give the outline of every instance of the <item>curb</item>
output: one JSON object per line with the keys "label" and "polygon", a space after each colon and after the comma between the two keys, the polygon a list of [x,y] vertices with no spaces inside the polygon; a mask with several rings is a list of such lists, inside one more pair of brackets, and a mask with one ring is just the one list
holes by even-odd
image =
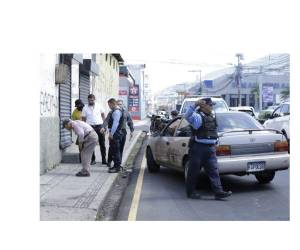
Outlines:
{"label": "curb", "polygon": [[[118,179],[123,177],[123,173],[122,172],[118,173],[110,174],[111,175],[106,181],[103,187],[104,191],[104,192],[95,198],[93,206],[97,209],[97,212],[95,220],[100,221],[105,217],[104,206],[104,204],[108,201],[110,192],[114,187]],[[131,165],[129,159],[132,158],[134,150],[137,147],[138,143],[137,145],[138,140],[142,138],[143,136],[143,132],[139,131],[137,135],[133,140],[125,154],[122,161],[122,165],[127,169],[128,166]],[[143,143],[145,136],[144,137],[142,141],[142,142],[139,146]],[[134,157],[135,159],[135,157],[139,151],[138,151]]]}

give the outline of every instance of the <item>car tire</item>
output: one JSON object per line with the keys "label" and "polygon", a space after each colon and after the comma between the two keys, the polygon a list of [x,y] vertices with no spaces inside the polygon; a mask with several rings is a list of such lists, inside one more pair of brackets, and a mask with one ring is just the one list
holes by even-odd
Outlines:
{"label": "car tire", "polygon": [[267,172],[256,173],[255,176],[258,182],[262,184],[266,184],[271,182],[274,179],[275,175],[275,171],[265,171]]}
{"label": "car tire", "polygon": [[158,172],[160,169],[160,165],[155,162],[152,152],[149,146],[146,151],[147,167],[149,172],[152,173]]}

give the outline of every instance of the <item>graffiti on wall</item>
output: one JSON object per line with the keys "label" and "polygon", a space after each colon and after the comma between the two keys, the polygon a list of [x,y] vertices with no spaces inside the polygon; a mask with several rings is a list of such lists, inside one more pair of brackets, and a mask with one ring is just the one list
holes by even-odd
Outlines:
{"label": "graffiti on wall", "polygon": [[40,94],[40,115],[43,116],[53,116],[57,114],[58,108],[58,97],[45,91],[41,91]]}

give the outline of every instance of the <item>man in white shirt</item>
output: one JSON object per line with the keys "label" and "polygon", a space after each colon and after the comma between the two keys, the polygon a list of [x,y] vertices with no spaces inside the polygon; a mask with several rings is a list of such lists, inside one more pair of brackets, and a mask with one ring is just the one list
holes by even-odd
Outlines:
{"label": "man in white shirt", "polygon": [[[95,104],[95,96],[91,93],[88,97],[88,105],[85,106],[82,111],[82,119],[87,123],[94,129],[98,136],[99,146],[100,144],[100,150],[102,158],[102,164],[107,164],[106,159],[105,135],[105,134],[100,133],[100,131],[103,126],[103,121],[105,120],[105,116],[104,111],[96,102]],[[96,163],[95,158],[95,153],[93,152],[91,165],[92,164],[93,165]]]}

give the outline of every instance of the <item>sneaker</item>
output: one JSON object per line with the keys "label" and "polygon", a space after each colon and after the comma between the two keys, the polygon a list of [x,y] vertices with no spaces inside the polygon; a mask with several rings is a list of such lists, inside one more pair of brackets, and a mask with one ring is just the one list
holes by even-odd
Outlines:
{"label": "sneaker", "polygon": [[96,163],[96,161],[92,161],[91,164],[91,165],[95,165]]}
{"label": "sneaker", "polygon": [[106,164],[108,168],[111,168],[111,162],[107,162],[107,164]]}
{"label": "sneaker", "polygon": [[87,171],[80,171],[75,175],[78,177],[89,177],[90,175],[91,174]]}
{"label": "sneaker", "polygon": [[230,191],[225,192],[227,191],[220,191],[222,192],[215,193],[215,199],[218,200],[222,200],[224,198],[228,197],[232,195],[232,192]]}
{"label": "sneaker", "polygon": [[104,165],[107,165],[108,164],[106,160],[102,161],[103,166]]}

